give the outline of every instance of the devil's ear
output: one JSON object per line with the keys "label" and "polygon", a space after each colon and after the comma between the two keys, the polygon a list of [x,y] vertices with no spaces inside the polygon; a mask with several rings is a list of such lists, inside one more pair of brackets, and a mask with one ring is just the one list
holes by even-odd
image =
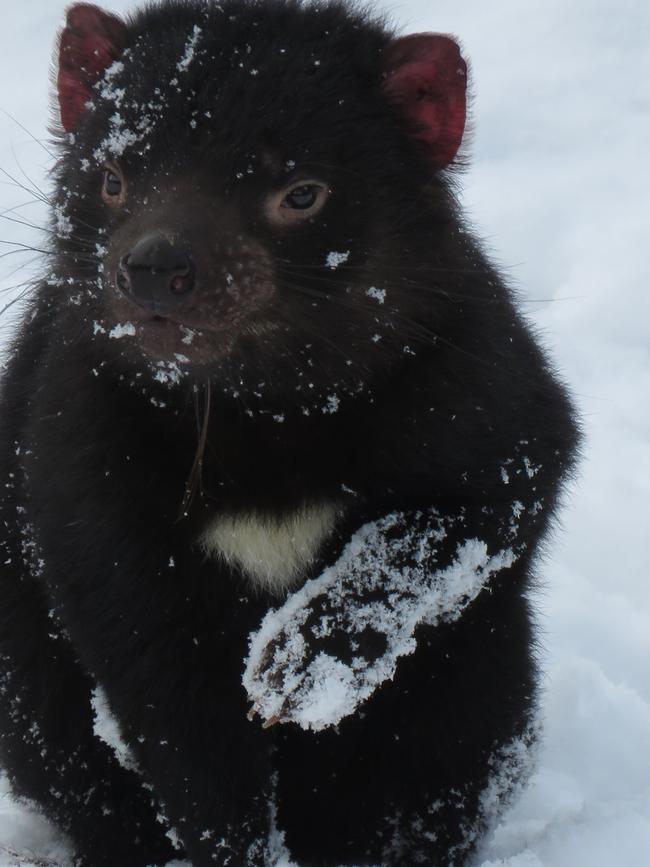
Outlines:
{"label": "devil's ear", "polygon": [[127,32],[126,26],[121,19],[91,4],[78,3],[71,6],[67,12],[66,25],[60,36],[57,86],[62,126],[67,131],[73,131],[93,94],[92,88],[101,75],[121,54],[126,44]]}
{"label": "devil's ear", "polygon": [[465,126],[466,111],[467,68],[457,44],[448,36],[424,33],[399,38],[390,43],[383,51],[384,77],[383,90],[389,100],[398,107],[410,125],[415,138],[426,145],[436,168],[443,168],[453,160],[460,146]]}

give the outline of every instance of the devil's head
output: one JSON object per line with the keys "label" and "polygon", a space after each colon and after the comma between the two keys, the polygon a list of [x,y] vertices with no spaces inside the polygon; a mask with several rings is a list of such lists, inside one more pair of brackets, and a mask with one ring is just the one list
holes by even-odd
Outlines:
{"label": "devil's head", "polygon": [[[230,0],[217,4],[197,0],[150,6],[127,22],[86,3],[71,6],[60,38],[58,80],[62,151],[56,221],[61,276],[75,278],[69,293],[92,338],[115,357],[148,363],[172,363],[180,370],[215,375],[225,365],[272,376],[283,364],[297,385],[308,366],[334,371],[350,384],[369,368],[386,363],[405,349],[399,322],[415,324],[414,303],[420,304],[415,258],[424,241],[412,228],[423,218],[443,235],[449,224],[448,191],[439,173],[454,161],[465,125],[466,68],[454,41],[431,33],[395,39],[378,20],[335,3],[310,7],[294,0]],[[393,288],[410,282],[414,285],[413,300]]]}

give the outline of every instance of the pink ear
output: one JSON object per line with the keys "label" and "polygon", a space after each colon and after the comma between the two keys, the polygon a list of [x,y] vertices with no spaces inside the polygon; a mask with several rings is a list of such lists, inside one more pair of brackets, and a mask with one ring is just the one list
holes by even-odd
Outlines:
{"label": "pink ear", "polygon": [[414,137],[427,145],[436,168],[443,168],[453,160],[459,148],[465,127],[466,109],[467,68],[458,46],[450,37],[425,33],[407,36],[393,41],[384,51],[384,91],[388,98],[399,107],[413,128]]}
{"label": "pink ear", "polygon": [[92,86],[106,69],[121,55],[126,42],[126,26],[121,19],[91,4],[76,3],[67,10],[66,25],[61,34],[59,46],[59,66],[57,84],[62,125],[66,131],[72,131],[86,109],[86,104],[93,96]]}

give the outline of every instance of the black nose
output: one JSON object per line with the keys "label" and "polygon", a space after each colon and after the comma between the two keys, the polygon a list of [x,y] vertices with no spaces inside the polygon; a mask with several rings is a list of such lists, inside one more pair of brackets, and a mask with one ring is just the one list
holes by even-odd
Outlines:
{"label": "black nose", "polygon": [[178,242],[172,243],[158,231],[144,236],[139,240],[128,254],[121,259],[116,276],[116,283],[119,289],[131,298],[135,303],[157,315],[164,315],[185,303],[187,296],[193,291],[195,280],[195,269],[188,245]]}

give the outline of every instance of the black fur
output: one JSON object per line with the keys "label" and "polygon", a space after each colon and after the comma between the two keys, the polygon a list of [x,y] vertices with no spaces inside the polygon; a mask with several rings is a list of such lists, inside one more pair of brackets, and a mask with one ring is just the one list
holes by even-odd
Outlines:
{"label": "black fur", "polygon": [[[462,865],[468,860],[484,827],[481,794],[512,739],[528,740],[537,698],[528,594],[534,560],[572,463],[578,439],[569,401],[502,281],[462,223],[449,171],[432,172],[428,154],[381,91],[381,53],[394,35],[373,16],[335,2],[311,7],[289,0],[164,3],[147,6],[128,22],[125,68],[113,80],[126,93],[120,104],[99,95],[71,136],[61,132],[51,275],[37,287],[12,351],[2,392],[2,587],[0,595],[1,756],[16,792],[34,800],[74,839],[80,865],[142,867],[178,857],[165,833],[172,826],[193,865],[260,865],[270,862],[265,843],[273,788],[278,822],[299,865]],[[419,627],[417,651],[399,662],[396,677],[335,729],[316,733],[281,724],[267,730],[247,719],[248,701],[240,680],[251,634],[275,599],[251,591],[244,578],[205,558],[194,542],[210,516],[252,509],[275,515],[306,501],[340,502],[344,518],[310,575],[334,561],[352,531],[391,512],[435,509],[464,523],[437,556],[451,562],[458,539],[478,537],[495,551],[506,542],[514,503],[521,503],[517,563],[500,573],[458,621]],[[272,327],[255,335],[233,320],[203,361],[170,365],[146,355],[135,338],[109,336],[128,317],[112,281],[117,262],[147,230],[162,225],[191,240],[201,286],[213,287],[215,306],[238,259],[271,274],[276,294],[262,311]],[[291,231],[274,230],[262,216],[262,202],[293,171],[293,163],[326,182],[333,191],[321,214]],[[112,209],[101,200],[101,147],[117,111],[129,131],[151,113],[148,130],[118,158],[129,186],[126,209]],[[94,736],[90,694],[101,683],[144,777],[120,767],[110,749]],[[201,28],[200,52],[184,70],[177,69],[194,24]],[[336,268],[325,265],[331,251],[350,255]]]}

